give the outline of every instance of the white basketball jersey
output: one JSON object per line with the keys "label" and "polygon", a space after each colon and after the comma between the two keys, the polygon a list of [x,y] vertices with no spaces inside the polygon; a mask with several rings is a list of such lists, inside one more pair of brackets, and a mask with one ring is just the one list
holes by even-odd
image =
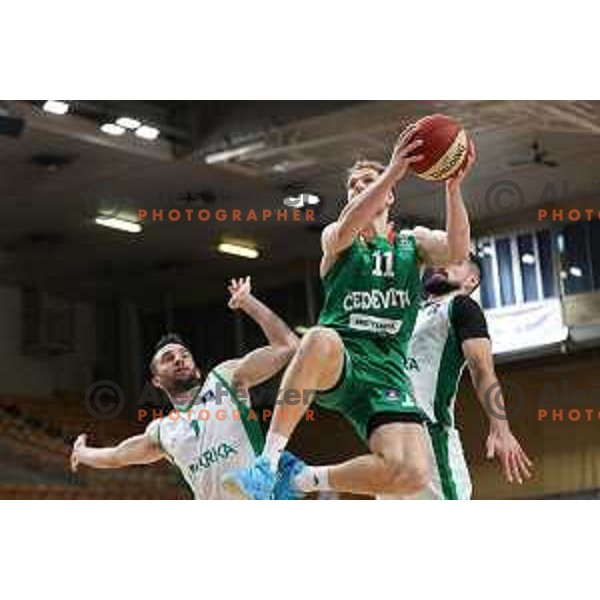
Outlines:
{"label": "white basketball jersey", "polygon": [[416,401],[433,423],[438,423],[450,427],[454,427],[454,408],[458,386],[466,363],[461,347],[461,344],[454,331],[450,319],[454,294],[426,304],[419,311],[409,347],[410,363],[411,367],[409,371]]}
{"label": "white basketball jersey", "polygon": [[249,407],[248,403],[239,398],[229,383],[215,368],[208,375],[192,406],[185,409],[174,410],[166,417],[152,421],[146,431],[161,447],[167,456],[179,469],[192,490],[196,499],[231,499],[221,486],[221,477],[228,470],[250,466],[262,449],[263,439],[257,416]]}
{"label": "white basketball jersey", "polygon": [[471,495],[471,482],[458,431],[454,427],[454,412],[458,387],[466,362],[462,349],[451,322],[454,294],[426,304],[419,311],[409,347],[409,371],[416,402],[429,419],[428,428],[431,459],[434,466],[431,480],[425,490],[414,496],[415,499],[468,499]]}

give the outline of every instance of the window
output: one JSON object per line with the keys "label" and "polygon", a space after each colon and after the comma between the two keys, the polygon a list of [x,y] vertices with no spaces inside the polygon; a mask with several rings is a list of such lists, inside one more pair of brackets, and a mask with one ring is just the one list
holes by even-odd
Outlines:
{"label": "window", "polygon": [[500,286],[501,304],[505,306],[515,304],[515,292],[513,266],[513,261],[511,249],[511,240],[507,238],[496,240],[496,249]]}
{"label": "window", "polygon": [[589,230],[590,252],[593,271],[593,286],[595,290],[600,290],[600,220],[596,220],[589,223]]}
{"label": "window", "polygon": [[564,290],[566,294],[574,294],[592,291],[592,276],[590,267],[588,245],[588,230],[585,224],[573,224],[565,227],[562,233],[563,237],[561,244],[564,249],[562,253],[562,263],[561,278],[564,282]]}
{"label": "window", "polygon": [[549,298],[557,295],[557,281],[555,271],[555,267],[552,249],[552,237],[549,231],[545,230],[536,232],[536,238],[538,250],[539,264],[541,274],[542,282],[543,298]]}
{"label": "window", "polygon": [[538,292],[540,287],[537,280],[538,276],[538,267],[539,259],[535,248],[534,239],[531,234],[526,234],[517,236],[518,253],[519,259],[519,266],[521,273],[521,283],[524,302],[536,301],[539,299]]}
{"label": "window", "polygon": [[487,242],[478,244],[477,248],[482,270],[481,277],[480,291],[481,303],[484,308],[494,308],[497,306],[494,288],[493,265],[493,254],[491,242]]}
{"label": "window", "polygon": [[553,239],[549,230],[479,240],[477,244],[478,255],[482,264],[481,303],[484,308],[493,308],[538,301],[544,298],[556,297],[558,293],[557,276],[555,265],[555,254],[553,250]]}

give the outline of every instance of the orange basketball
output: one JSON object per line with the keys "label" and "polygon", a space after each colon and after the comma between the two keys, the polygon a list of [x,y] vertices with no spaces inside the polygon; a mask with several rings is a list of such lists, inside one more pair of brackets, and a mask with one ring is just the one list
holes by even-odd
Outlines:
{"label": "orange basketball", "polygon": [[416,153],[423,155],[423,159],[412,164],[411,167],[415,174],[421,178],[434,181],[442,181],[450,177],[463,166],[467,156],[469,144],[468,136],[461,124],[454,119],[440,114],[436,114],[422,118],[417,122],[418,130],[414,137],[423,140],[422,146],[417,149]]}

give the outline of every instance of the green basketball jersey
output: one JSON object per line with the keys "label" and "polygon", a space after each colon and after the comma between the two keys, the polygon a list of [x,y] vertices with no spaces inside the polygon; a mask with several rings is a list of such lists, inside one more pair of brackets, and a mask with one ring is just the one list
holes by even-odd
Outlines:
{"label": "green basketball jersey", "polygon": [[325,299],[318,323],[333,328],[340,334],[348,349],[376,362],[387,358],[401,361],[398,367],[404,372],[408,345],[415,323],[421,299],[420,272],[415,238],[411,231],[398,232],[392,242],[383,237],[377,237],[368,243],[355,239],[350,247],[344,251],[323,279]]}

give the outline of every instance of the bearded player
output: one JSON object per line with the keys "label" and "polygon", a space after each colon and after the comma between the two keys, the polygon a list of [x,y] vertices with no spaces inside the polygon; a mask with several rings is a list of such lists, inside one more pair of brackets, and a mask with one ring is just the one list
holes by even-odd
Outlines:
{"label": "bearded player", "polygon": [[[325,489],[369,495],[417,493],[429,483],[431,470],[426,432],[423,425],[425,414],[415,403],[406,368],[407,348],[420,304],[422,267],[460,263],[468,256],[470,240],[469,220],[460,191],[446,196],[446,232],[419,227],[388,236],[388,212],[394,201],[394,186],[405,176],[410,165],[422,159],[418,153],[421,143],[418,126],[410,126],[400,137],[387,167],[373,162],[358,162],[351,170],[348,185],[348,202],[338,219],[323,230],[320,273],[325,292],[325,301],[317,327],[311,328],[303,337],[298,351],[285,372],[282,383],[284,403],[276,405],[263,453],[251,468],[236,470],[225,475],[223,482],[227,489],[243,498],[265,499],[271,496],[281,455],[307,404],[291,402],[293,395],[308,390],[317,392],[313,396],[321,406],[338,411],[348,419],[371,452],[339,465],[309,468],[301,463],[295,465],[288,487],[304,492]],[[471,145],[469,161],[474,159]]]}
{"label": "bearded player", "polygon": [[[167,459],[178,467],[197,499],[226,499],[232,497],[221,487],[221,478],[225,470],[250,465],[263,446],[263,436],[256,419],[249,418],[248,389],[270,378],[285,366],[298,346],[298,340],[285,323],[251,293],[250,279],[231,282],[229,308],[241,310],[257,322],[268,340],[268,345],[257,349],[240,359],[227,360],[209,372],[204,382],[189,350],[179,337],[172,334],[166,336],[158,343],[150,365],[153,385],[167,394],[176,411],[176,418],[171,414],[165,418],[153,420],[143,434],[128,438],[115,447],[95,448],[86,446],[86,437],[83,433],[76,439],[71,456],[71,468],[75,472],[80,464],[99,469],[115,469],[131,465],[148,464]],[[289,462],[287,452],[279,467],[284,471]],[[285,499],[276,487],[273,498]],[[209,419],[199,415],[202,409]]]}
{"label": "bearded player", "polygon": [[[511,431],[499,383],[495,371],[490,339],[484,312],[470,296],[479,285],[481,277],[480,263],[476,255],[471,254],[467,260],[444,269],[433,270],[426,274],[424,285],[428,300],[419,312],[409,348],[411,363],[410,375],[417,403],[427,416],[427,425],[430,436],[433,471],[431,481],[414,499],[467,499],[471,497],[472,486],[458,430],[455,427],[455,406],[458,388],[464,369],[468,366],[474,389],[489,418],[489,432],[486,442],[486,455],[487,459],[498,458],[507,481],[521,483],[530,477],[532,463]],[[493,392],[494,407],[489,406]]]}

